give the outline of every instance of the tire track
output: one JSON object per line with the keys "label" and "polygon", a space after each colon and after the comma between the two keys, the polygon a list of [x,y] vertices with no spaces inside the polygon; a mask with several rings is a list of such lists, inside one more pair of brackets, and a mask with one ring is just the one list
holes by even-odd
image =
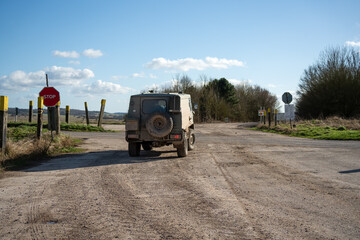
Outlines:
{"label": "tire track", "polygon": [[[269,234],[265,234],[261,229],[258,229],[258,224],[255,223],[250,216],[247,210],[248,208],[246,204],[244,202],[244,198],[241,197],[236,189],[235,185],[234,185],[232,177],[226,171],[223,164],[223,166],[219,163],[215,154],[214,153],[210,153],[211,159],[212,159],[214,163],[220,171],[226,182],[229,188],[238,202],[240,206],[244,211],[246,215],[246,219],[248,222],[250,226],[248,227],[249,231],[253,232],[257,239],[267,239],[269,238]],[[233,165],[240,166],[235,163],[235,165],[232,161],[231,165]]]}
{"label": "tire track", "polygon": [[[245,147],[233,146],[221,146],[217,145],[217,151],[226,152],[224,149],[228,149],[228,153],[223,153],[219,155],[216,153],[211,153],[216,163],[226,179],[235,195],[240,196],[241,202],[245,204],[253,224],[260,227],[267,238],[275,238],[287,233],[292,232],[293,236],[298,236],[316,238],[333,237],[338,235],[336,231],[328,229],[327,225],[332,225],[337,226],[335,222],[342,222],[345,226],[352,226],[354,222],[360,222],[356,215],[348,216],[341,213],[345,208],[348,212],[359,213],[360,204],[357,192],[349,190],[345,190],[335,182],[327,181],[310,173],[295,169],[260,158],[253,153],[246,151]],[[327,204],[340,207],[332,207],[332,211],[336,212],[336,218],[331,218],[327,210]],[[322,224],[323,220],[331,223]],[[248,183],[243,186],[241,182]],[[314,224],[314,219],[317,219],[316,224]],[[355,230],[349,227],[349,231]],[[322,228],[322,233],[318,232]]]}

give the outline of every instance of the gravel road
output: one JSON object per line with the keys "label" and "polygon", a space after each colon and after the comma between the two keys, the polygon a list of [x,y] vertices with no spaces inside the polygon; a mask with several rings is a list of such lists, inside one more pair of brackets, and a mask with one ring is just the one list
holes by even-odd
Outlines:
{"label": "gravel road", "polygon": [[0,181],[0,239],[360,239],[360,141],[330,141],[295,138],[248,130],[238,123],[220,124],[202,124],[196,126],[196,148],[185,158],[177,158],[176,149],[170,147],[158,148],[150,152],[142,151],[140,157],[130,158],[127,152],[127,144],[124,138],[123,126],[111,126],[122,132],[110,133],[67,133],[73,136],[85,139],[83,147],[87,149],[87,153],[59,156],[27,170],[6,173]]}

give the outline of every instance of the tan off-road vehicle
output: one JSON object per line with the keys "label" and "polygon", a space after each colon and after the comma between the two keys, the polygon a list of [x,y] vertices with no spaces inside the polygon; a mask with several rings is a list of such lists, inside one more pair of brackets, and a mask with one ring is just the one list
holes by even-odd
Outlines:
{"label": "tan off-road vehicle", "polygon": [[177,150],[178,157],[183,157],[187,156],[189,150],[193,150],[195,141],[193,113],[191,99],[190,95],[186,94],[178,93],[159,94],[155,93],[145,93],[131,96],[129,106],[128,114],[126,120],[126,140],[128,143],[128,151],[130,156],[139,156],[141,145],[144,150],[149,151],[154,147],[159,147],[172,144]]}

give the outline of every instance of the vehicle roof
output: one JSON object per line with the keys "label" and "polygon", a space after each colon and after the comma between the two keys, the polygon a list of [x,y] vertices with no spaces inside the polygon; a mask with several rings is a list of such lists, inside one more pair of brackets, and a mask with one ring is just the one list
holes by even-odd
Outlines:
{"label": "vehicle roof", "polygon": [[144,93],[140,94],[133,95],[130,97],[145,97],[143,96],[150,97],[165,97],[170,95],[184,97],[190,97],[190,95],[189,94],[175,93]]}

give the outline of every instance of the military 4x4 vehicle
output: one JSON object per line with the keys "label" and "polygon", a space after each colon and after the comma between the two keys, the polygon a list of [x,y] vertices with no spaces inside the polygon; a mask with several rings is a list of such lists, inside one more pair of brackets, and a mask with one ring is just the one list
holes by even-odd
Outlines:
{"label": "military 4x4 vehicle", "polygon": [[190,95],[186,94],[178,93],[159,94],[155,93],[145,93],[131,96],[129,106],[128,115],[126,119],[126,140],[128,143],[128,151],[130,156],[139,156],[141,146],[146,151],[150,151],[154,147],[160,147],[172,144],[177,150],[177,156],[182,157],[187,156],[189,150],[193,150],[195,141],[193,113],[191,99]]}

